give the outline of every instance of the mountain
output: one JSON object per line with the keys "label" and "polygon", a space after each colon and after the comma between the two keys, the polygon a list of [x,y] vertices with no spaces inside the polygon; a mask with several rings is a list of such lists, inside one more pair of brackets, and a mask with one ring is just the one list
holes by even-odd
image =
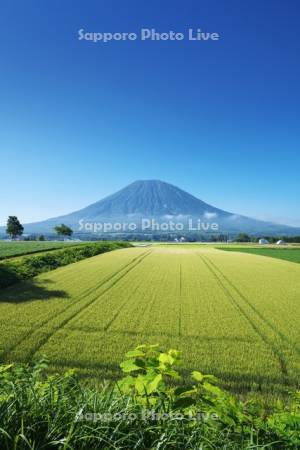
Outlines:
{"label": "mountain", "polygon": [[[191,230],[191,227],[196,227],[198,232],[206,232],[233,233],[244,232],[256,234],[271,234],[286,235],[300,234],[300,230],[296,228],[257,220],[222,210],[208,204],[175,186],[158,180],[145,180],[134,182],[121,190],[105,198],[82,209],[63,216],[53,218],[40,222],[24,225],[25,233],[51,233],[55,225],[62,223],[71,226],[75,233],[90,233],[95,231],[99,233],[103,232],[104,223],[110,224],[105,231],[124,232],[140,231],[153,232],[153,226],[143,229],[143,224],[153,221],[157,224],[172,223],[179,227],[176,231],[181,231],[180,226],[183,226],[182,231],[196,231],[196,229]],[[170,228],[156,231],[175,231]],[[135,224],[136,228],[128,228],[129,224]],[[211,229],[212,224],[217,225],[218,229]],[[121,229],[119,224],[123,225]]]}
{"label": "mountain", "polygon": [[209,205],[186,192],[168,183],[157,180],[146,180],[142,181],[136,181],[112,195],[72,214],[83,216],[90,219],[97,219],[103,217],[117,217],[136,214],[151,217],[170,215],[174,216],[179,215],[202,215],[206,212],[217,213],[223,215],[228,215],[228,213]]}

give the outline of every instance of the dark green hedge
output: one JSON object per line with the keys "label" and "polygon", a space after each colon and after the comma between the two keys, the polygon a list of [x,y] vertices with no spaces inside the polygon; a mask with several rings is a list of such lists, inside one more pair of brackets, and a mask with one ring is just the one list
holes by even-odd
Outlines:
{"label": "dark green hedge", "polygon": [[23,280],[31,278],[43,272],[50,271],[62,266],[77,262],[84,259],[117,249],[131,247],[131,245],[127,242],[98,242],[80,246],[61,249],[40,255],[28,256],[16,260],[0,263],[0,288],[4,288]]}

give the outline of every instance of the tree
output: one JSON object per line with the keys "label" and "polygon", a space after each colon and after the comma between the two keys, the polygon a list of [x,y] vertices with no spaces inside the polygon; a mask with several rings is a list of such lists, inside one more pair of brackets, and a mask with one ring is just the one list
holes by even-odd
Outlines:
{"label": "tree", "polygon": [[250,242],[251,240],[250,236],[248,234],[244,233],[239,233],[239,234],[236,239],[237,242]]}
{"label": "tree", "polygon": [[7,222],[7,226],[6,230],[7,234],[9,234],[12,239],[17,238],[15,237],[20,236],[23,234],[24,228],[21,224],[16,216],[9,216]]}
{"label": "tree", "polygon": [[37,238],[38,241],[45,241],[45,236],[43,235],[39,235]]}
{"label": "tree", "polygon": [[71,236],[73,234],[73,230],[71,228],[64,224],[62,224],[54,227],[54,229],[58,235],[65,236]]}

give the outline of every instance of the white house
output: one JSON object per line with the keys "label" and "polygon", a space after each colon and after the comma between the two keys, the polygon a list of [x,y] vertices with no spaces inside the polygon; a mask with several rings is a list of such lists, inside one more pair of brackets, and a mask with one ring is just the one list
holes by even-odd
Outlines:
{"label": "white house", "polygon": [[259,239],[259,243],[260,245],[264,245],[269,244],[269,241],[265,239]]}
{"label": "white house", "polygon": [[286,245],[286,242],[282,240],[278,240],[276,244],[279,245]]}

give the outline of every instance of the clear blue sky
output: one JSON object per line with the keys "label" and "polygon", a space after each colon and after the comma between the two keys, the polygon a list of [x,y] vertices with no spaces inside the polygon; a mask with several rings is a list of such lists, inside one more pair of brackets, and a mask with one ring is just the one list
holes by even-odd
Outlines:
{"label": "clear blue sky", "polygon": [[[300,43],[299,32],[300,4],[298,0],[184,0],[109,0],[80,1],[74,0],[2,0],[0,12],[0,171],[0,224],[4,223],[8,215],[17,215],[24,223],[67,213],[96,201],[137,179],[159,179],[173,183],[217,207],[251,216],[300,226],[299,200],[300,196]],[[94,43],[78,40],[78,30],[101,32],[138,32],[142,27],[155,28],[160,32],[172,30],[185,33],[189,27],[221,34],[218,42],[164,41]]]}

